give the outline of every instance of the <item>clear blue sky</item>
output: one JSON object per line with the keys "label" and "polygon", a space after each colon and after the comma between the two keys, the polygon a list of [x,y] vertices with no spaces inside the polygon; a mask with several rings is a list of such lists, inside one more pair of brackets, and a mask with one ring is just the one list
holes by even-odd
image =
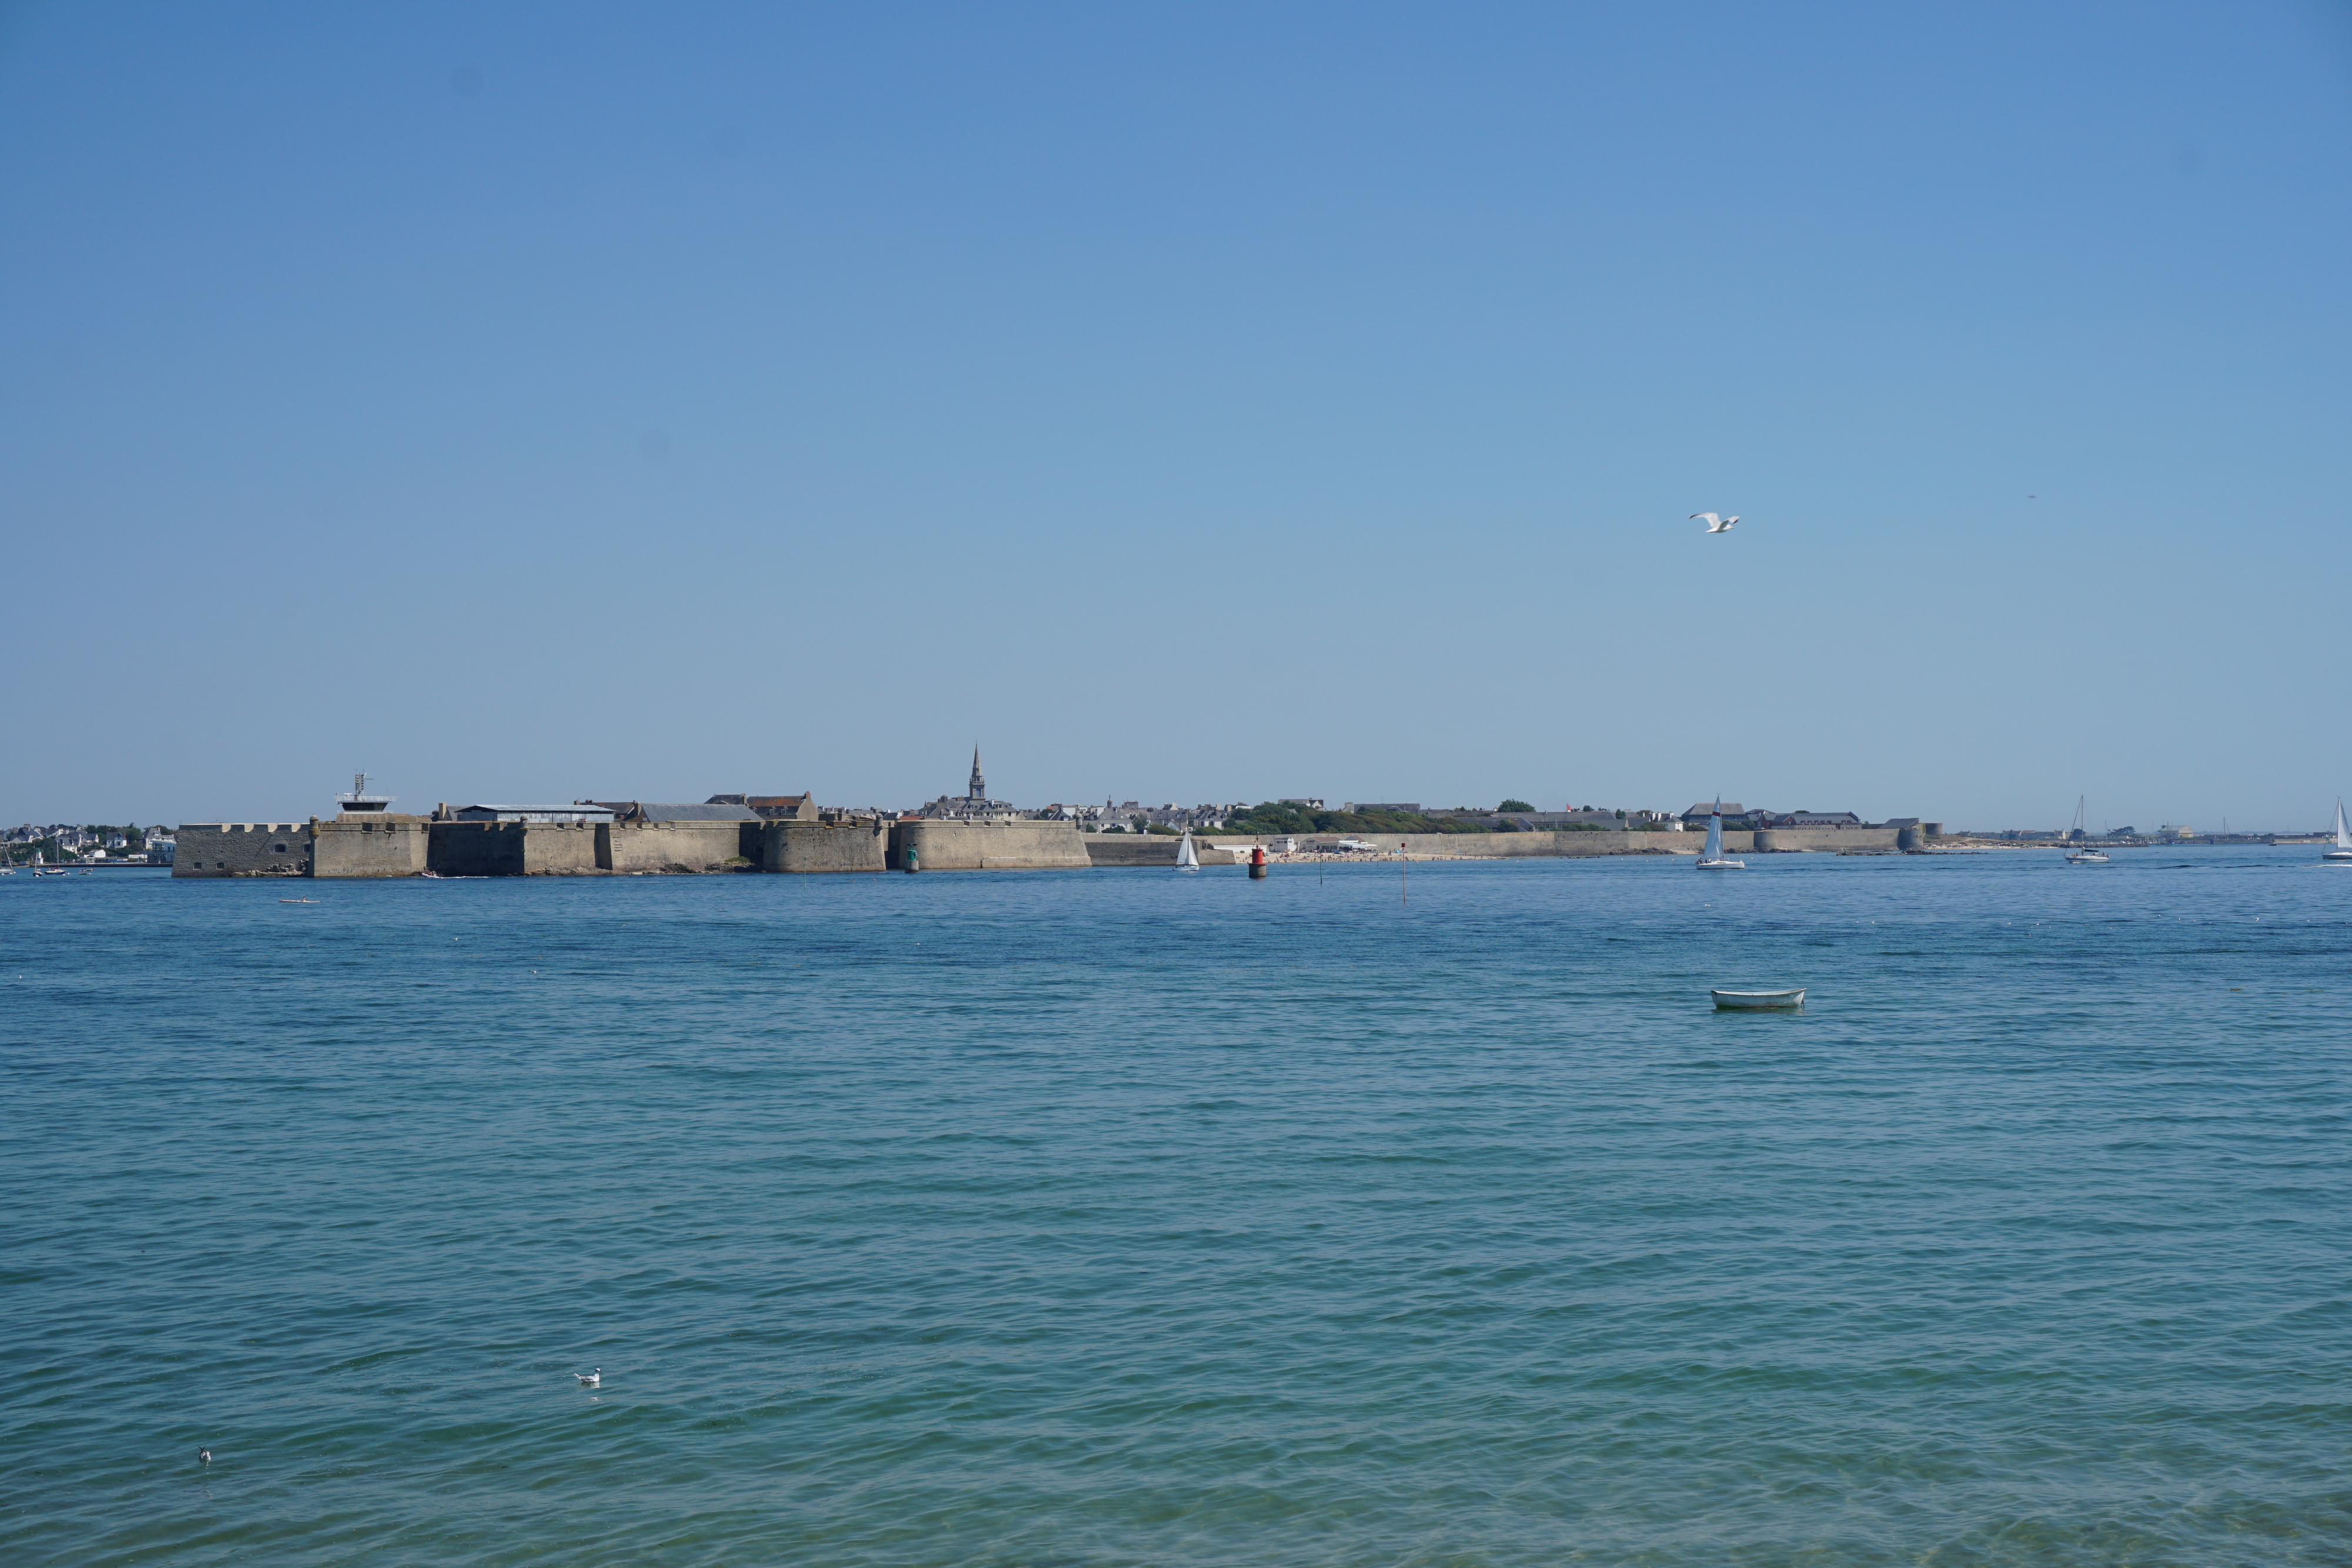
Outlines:
{"label": "clear blue sky", "polygon": [[[824,802],[902,805],[961,786],[973,740],[1013,800],[1344,798],[1681,807],[1702,796],[1991,825],[2058,825],[2086,793],[2095,822],[2313,825],[2352,784],[2347,470],[2352,403],[2352,24],[2324,5],[355,6],[68,4],[0,9],[0,480],[9,708],[0,819],[193,820],[310,815],[364,766],[402,802],[815,789]],[[1684,520],[1702,508],[1744,515],[1727,538]]]}

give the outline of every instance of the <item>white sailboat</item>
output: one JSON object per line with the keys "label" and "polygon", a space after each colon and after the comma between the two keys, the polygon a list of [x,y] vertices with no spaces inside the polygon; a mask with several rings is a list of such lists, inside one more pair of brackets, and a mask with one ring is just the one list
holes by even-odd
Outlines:
{"label": "white sailboat", "polygon": [[2348,831],[2343,801],[2339,796],[2336,805],[2334,831],[2334,847],[2323,854],[2323,860],[2333,862],[2352,862],[2352,831]]}
{"label": "white sailboat", "polygon": [[1200,863],[1191,831],[1188,826],[1183,831],[1178,851],[1176,864],[1180,870],[1200,870]]}
{"label": "white sailboat", "polygon": [[2069,864],[2110,864],[2110,857],[2102,850],[2086,842],[2087,833],[2084,798],[2078,796],[2078,808],[2075,819],[2069,833],[2069,841],[2076,845],[2066,854],[2065,859]]}
{"label": "white sailboat", "polygon": [[1696,863],[1697,869],[1712,870],[1746,869],[1743,861],[1726,858],[1723,852],[1720,800],[1718,796],[1710,815],[1702,853]]}

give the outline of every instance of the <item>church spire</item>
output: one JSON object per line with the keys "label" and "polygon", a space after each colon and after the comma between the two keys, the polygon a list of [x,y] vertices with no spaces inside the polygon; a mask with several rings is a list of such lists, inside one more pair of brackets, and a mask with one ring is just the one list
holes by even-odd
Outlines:
{"label": "church spire", "polygon": [[983,800],[987,798],[979,749],[977,743],[974,751],[968,798],[974,801]]}

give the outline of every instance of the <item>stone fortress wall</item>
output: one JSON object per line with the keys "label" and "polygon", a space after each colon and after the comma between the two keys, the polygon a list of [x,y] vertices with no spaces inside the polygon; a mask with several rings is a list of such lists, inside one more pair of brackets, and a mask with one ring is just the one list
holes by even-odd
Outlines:
{"label": "stone fortress wall", "polygon": [[[595,834],[595,857],[590,868],[620,873],[723,872],[735,862],[746,869],[755,869],[760,822],[713,821],[622,822],[586,830]],[[743,853],[747,829],[752,841],[753,856]]]}
{"label": "stone fortress wall", "polygon": [[[1349,835],[1376,846],[1377,852],[1434,859],[1575,858],[1630,854],[1698,855],[1706,841],[1703,831],[1532,831],[1513,833],[1293,835],[1301,850]],[[1862,827],[1810,827],[1757,831],[1726,830],[1722,839],[1727,854],[1796,852],[1881,853],[1921,846],[1899,841],[1909,830]],[[1091,862],[1097,865],[1174,865],[1180,838],[1157,835],[1083,834]],[[1282,836],[1195,835],[1195,843],[1204,865],[1231,863],[1230,849],[1276,844]]]}
{"label": "stone fortress wall", "polygon": [[880,821],[840,823],[777,821],[761,824],[760,851],[756,862],[761,872],[781,873],[881,872],[889,866],[893,824]]}
{"label": "stone fortress wall", "polygon": [[[1156,835],[1082,834],[1071,821],[1024,819],[813,820],[624,821],[612,823],[444,821],[382,813],[345,813],[331,822],[184,824],[179,830],[173,877],[394,877],[716,873],[739,871],[781,873],[877,872],[915,866],[921,871],[1076,869],[1100,865],[1174,865],[1180,838]],[[1705,836],[1696,831],[1606,831],[1465,834],[1360,835],[1380,852],[1433,859],[1536,858],[1699,853]],[[1725,831],[1724,849],[1733,854],[1799,852],[1885,853],[1924,848],[1927,836],[1920,828],[1822,826]],[[1236,864],[1233,850],[1278,842],[1275,836],[1197,835],[1203,865]],[[1339,835],[1299,835],[1302,850]]]}
{"label": "stone fortress wall", "polygon": [[[1753,840],[1749,846],[1755,852],[1796,852],[1880,853],[1924,847],[1916,830],[1866,826],[1822,826],[1765,829],[1741,837]],[[1733,835],[1726,833],[1727,845]]]}
{"label": "stone fortress wall", "polygon": [[741,827],[761,825],[726,821],[605,823],[442,821],[430,823],[429,869],[442,876],[576,875],[723,872],[744,864]]}
{"label": "stone fortress wall", "polygon": [[383,813],[346,815],[334,821],[315,821],[304,825],[313,845],[311,874],[319,877],[356,878],[415,876],[427,868],[430,824],[428,819]]}
{"label": "stone fortress wall", "polygon": [[[529,874],[531,859],[526,828],[559,824],[530,824],[486,821],[432,822],[428,854],[430,870],[438,875],[472,877]],[[567,840],[550,834],[541,840],[539,858],[543,863],[551,848],[576,849],[577,836]],[[593,840],[588,841],[589,863],[593,866]]]}
{"label": "stone fortress wall", "polygon": [[173,878],[215,878],[268,876],[306,876],[312,873],[312,836],[308,823],[197,823],[181,825],[174,835],[177,844],[173,865]]}
{"label": "stone fortress wall", "polygon": [[294,876],[373,878],[434,874],[448,877],[709,873],[740,871],[786,873],[877,872],[902,867],[910,848],[922,870],[1080,869],[1092,864],[1074,823],[1022,820],[977,821],[794,821],[587,823],[446,821],[360,813],[299,823],[184,824],[173,873],[176,877]]}
{"label": "stone fortress wall", "polygon": [[948,820],[926,819],[892,824],[887,868],[904,871],[911,852],[919,871],[1085,869],[1094,863],[1074,821],[1024,819]]}
{"label": "stone fortress wall", "polygon": [[[1290,836],[1300,850],[1329,846],[1346,835],[1374,845],[1377,852],[1394,855],[1401,847],[1408,857],[1475,859],[1563,858],[1634,854],[1698,854],[1704,841],[1704,834],[1664,831],[1534,831],[1515,833],[1321,834]],[[1085,835],[1092,862],[1098,865],[1174,865],[1180,839],[1161,836]],[[1286,836],[1195,835],[1195,842],[1203,865],[1235,863],[1231,852],[1265,844],[1270,851]],[[1748,850],[1749,833],[1727,831],[1723,840],[1727,852]]]}

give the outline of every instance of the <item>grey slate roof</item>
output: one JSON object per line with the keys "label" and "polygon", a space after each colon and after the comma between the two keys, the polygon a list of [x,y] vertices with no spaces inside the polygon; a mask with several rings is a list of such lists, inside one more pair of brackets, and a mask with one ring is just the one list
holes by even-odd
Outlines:
{"label": "grey slate roof", "polygon": [[455,809],[450,815],[460,821],[510,821],[526,820],[564,821],[598,819],[610,809],[598,804],[575,802],[563,804],[471,804]]}
{"label": "grey slate roof", "polygon": [[677,821],[755,821],[760,820],[758,813],[740,804],[705,803],[670,803],[624,801],[597,802],[611,808],[621,820],[656,822]]}

